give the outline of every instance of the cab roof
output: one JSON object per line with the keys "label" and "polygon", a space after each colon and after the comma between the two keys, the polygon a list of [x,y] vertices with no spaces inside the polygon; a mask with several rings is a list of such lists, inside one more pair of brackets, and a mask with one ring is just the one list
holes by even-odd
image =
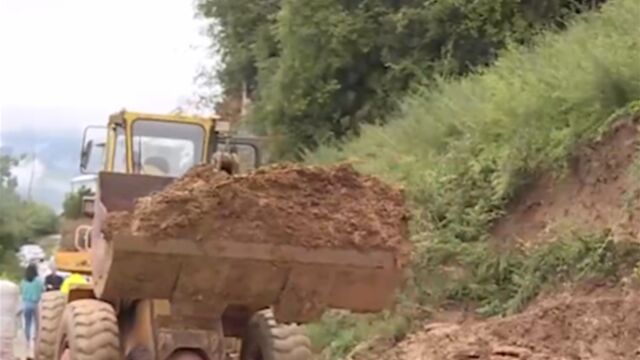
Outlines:
{"label": "cab roof", "polygon": [[197,116],[185,114],[164,114],[128,111],[124,109],[119,112],[112,114],[109,118],[109,124],[120,124],[140,118],[164,121],[171,121],[206,124],[212,124],[222,119],[217,115],[209,117]]}

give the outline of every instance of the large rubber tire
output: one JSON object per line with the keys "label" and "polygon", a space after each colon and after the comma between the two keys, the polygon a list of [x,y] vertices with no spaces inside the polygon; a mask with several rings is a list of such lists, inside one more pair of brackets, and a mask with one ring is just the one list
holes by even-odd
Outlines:
{"label": "large rubber tire", "polygon": [[59,333],[55,360],[63,359],[63,354],[68,350],[68,360],[122,360],[116,315],[113,308],[105,302],[89,299],[73,301],[67,305],[64,313],[62,327]]}
{"label": "large rubber tire", "polygon": [[44,292],[39,305],[38,316],[38,329],[35,344],[35,360],[50,360],[54,358],[59,329],[66,303],[66,296],[62,293],[58,291]]}
{"label": "large rubber tire", "polygon": [[243,340],[242,348],[240,356],[240,360],[312,360],[311,343],[303,328],[297,325],[278,324],[270,310],[265,310],[255,314],[250,321],[245,338]]}

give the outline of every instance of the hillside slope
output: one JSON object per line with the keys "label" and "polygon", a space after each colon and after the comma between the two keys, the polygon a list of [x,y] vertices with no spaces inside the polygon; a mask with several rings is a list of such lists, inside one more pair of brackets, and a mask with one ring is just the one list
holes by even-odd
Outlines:
{"label": "hillside slope", "polygon": [[[429,322],[397,346],[385,353],[382,358],[393,360],[513,360],[517,359],[538,360],[585,359],[629,360],[640,358],[640,329],[637,325],[640,320],[640,293],[638,289],[639,280],[633,268],[639,259],[637,245],[630,244],[626,255],[613,260],[618,262],[620,273],[610,277],[602,277],[585,288],[573,286],[559,294],[548,294],[533,302],[523,313],[484,320],[466,320],[461,312],[458,320],[449,322]],[[586,144],[572,157],[571,166],[563,176],[558,178],[546,173],[524,189],[511,203],[507,215],[498,221],[493,233],[503,244],[523,244],[530,248],[539,247],[572,231],[592,233],[606,232],[609,243],[623,245],[630,241],[639,242],[640,214],[638,191],[640,158],[638,129],[640,118],[639,114],[618,121],[596,141]],[[368,354],[361,359],[374,359]]]}
{"label": "hillside slope", "polygon": [[[416,215],[412,234],[416,249],[408,282],[394,310],[378,317],[326,317],[320,325],[311,328],[313,337],[333,360],[368,353],[379,359],[382,351],[446,310],[466,308],[481,316],[513,315],[523,311],[544,292],[560,286],[595,279],[614,287],[624,278],[628,278],[640,259],[640,246],[626,240],[636,240],[639,231],[637,206],[639,175],[637,127],[640,93],[640,29],[637,25],[640,3],[635,0],[613,0],[600,11],[573,21],[566,31],[542,34],[534,47],[512,47],[499,58],[495,65],[458,81],[442,80],[438,85],[420,88],[405,100],[395,120],[384,127],[367,126],[359,137],[337,147],[328,146],[308,155],[308,162],[323,163],[350,159],[362,171],[375,174],[404,185],[413,202]],[[459,331],[478,334],[480,342],[492,343],[472,326]],[[431,353],[433,359],[447,359],[444,354]],[[445,343],[430,342],[434,347],[445,349]],[[538,351],[534,343],[521,345]],[[540,357],[550,352],[542,349]],[[373,342],[386,344],[368,346]],[[418,356],[407,360],[427,358]]]}

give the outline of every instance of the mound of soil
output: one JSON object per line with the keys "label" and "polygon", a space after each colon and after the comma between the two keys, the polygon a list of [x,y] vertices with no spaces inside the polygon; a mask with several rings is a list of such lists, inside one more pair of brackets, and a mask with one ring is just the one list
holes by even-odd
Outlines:
{"label": "mound of soil", "polygon": [[160,192],[138,200],[132,213],[115,213],[110,215],[105,233],[106,237],[122,228],[151,241],[181,238],[202,241],[232,241],[295,245],[313,248],[344,248],[393,250],[405,257],[408,253],[408,215],[402,191],[386,184],[375,178],[359,174],[351,166],[315,167],[284,165],[263,168],[247,175],[229,176],[208,165],[202,165],[195,168]]}
{"label": "mound of soil", "polygon": [[637,120],[628,119],[615,124],[600,140],[581,148],[571,160],[569,172],[564,177],[557,179],[549,175],[543,176],[522,191],[520,196],[515,198],[507,208],[507,215],[496,223],[492,232],[494,237],[508,243],[519,241],[527,245],[552,240],[569,230],[578,228],[583,231],[597,231],[610,230],[615,239],[636,240],[640,234],[640,210],[637,193],[632,189],[640,189],[639,184],[630,174],[630,167],[638,153],[639,138]]}
{"label": "mound of soil", "polygon": [[525,313],[505,318],[496,318],[483,322],[474,322],[463,324],[448,323],[428,324],[423,331],[415,334],[382,358],[392,360],[514,360],[519,359],[526,360],[628,360],[640,358],[640,326],[640,293],[634,292],[625,294],[616,291],[596,295],[585,295],[565,294],[544,300],[532,306]]}

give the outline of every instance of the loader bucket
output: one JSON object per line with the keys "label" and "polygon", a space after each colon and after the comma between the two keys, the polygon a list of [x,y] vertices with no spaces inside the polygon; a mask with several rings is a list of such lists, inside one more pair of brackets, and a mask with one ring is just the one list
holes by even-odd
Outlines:
{"label": "loader bucket", "polygon": [[197,237],[159,238],[151,241],[126,231],[119,232],[117,238],[109,239],[100,235],[107,213],[114,211],[132,210],[135,199],[161,189],[173,180],[161,177],[108,173],[104,172],[99,175],[99,198],[96,203],[92,255],[92,261],[96,296],[111,301],[145,299],[165,299],[170,301],[177,311],[193,312],[206,312],[210,315],[222,314],[229,307],[242,308],[254,311],[272,306],[278,321],[304,323],[318,319],[327,308],[345,309],[355,312],[377,312],[391,305],[402,274],[393,252],[381,250],[367,251],[352,249],[328,248],[311,248],[299,246],[256,242],[203,241]]}

